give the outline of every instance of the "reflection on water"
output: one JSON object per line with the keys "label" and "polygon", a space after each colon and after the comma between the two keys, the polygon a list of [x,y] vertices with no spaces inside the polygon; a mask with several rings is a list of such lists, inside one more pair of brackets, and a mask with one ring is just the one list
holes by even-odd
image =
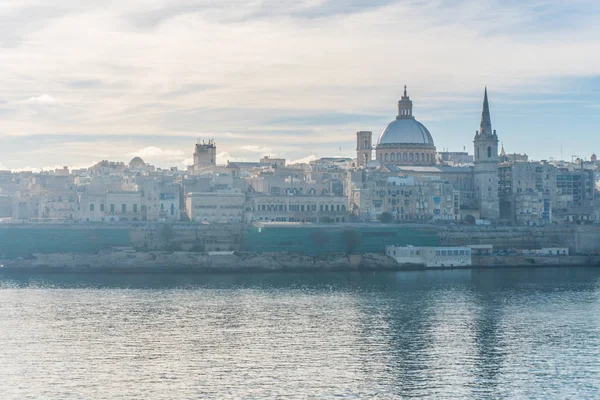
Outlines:
{"label": "reflection on water", "polygon": [[149,398],[156,399],[203,398],[326,398],[330,397],[383,398],[423,397],[453,399],[480,398],[597,398],[600,391],[600,268],[556,268],[544,269],[427,271],[394,273],[240,274],[49,274],[0,273],[0,388],[4,398]]}

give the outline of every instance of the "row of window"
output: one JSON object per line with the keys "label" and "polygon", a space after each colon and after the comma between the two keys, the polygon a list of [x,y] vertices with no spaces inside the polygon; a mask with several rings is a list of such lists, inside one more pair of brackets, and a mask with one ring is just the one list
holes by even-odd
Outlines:
{"label": "row of window", "polygon": [[398,153],[387,153],[383,154],[379,153],[379,161],[383,161],[385,162],[392,161],[390,162],[399,161],[406,161],[425,162],[429,163],[434,161],[433,155],[431,155],[428,153],[402,153],[404,154]]}
{"label": "row of window", "polygon": [[435,252],[436,256],[454,256],[465,255],[469,255],[471,254],[471,250],[469,249],[467,250],[436,250]]}
{"label": "row of window", "polygon": [[[286,218],[288,217],[259,217],[258,220],[265,222],[296,222],[313,223],[317,223],[319,219],[312,217],[300,219],[296,219],[292,217]],[[321,222],[334,222],[338,223],[342,222],[346,222],[346,218],[342,217],[338,217],[334,218],[331,218],[330,221],[326,221],[322,220]]]}
{"label": "row of window", "polygon": [[[121,204],[121,213],[127,213],[127,204]],[[133,214],[138,213],[138,204],[133,204],[132,208]],[[110,213],[115,213],[116,209],[116,204],[110,204]],[[90,203],[89,206],[89,211],[94,213],[95,209],[95,203]],[[170,211],[171,215],[174,215],[174,211],[175,207],[173,202],[170,206]],[[105,204],[100,204],[100,211],[103,212],[105,211]],[[160,208],[161,210],[165,210],[164,203],[161,203]],[[146,212],[146,206],[141,206],[142,212]]]}
{"label": "row of window", "polygon": [[[263,205],[258,205],[258,211],[290,211],[303,212],[305,211],[310,212],[310,211],[317,212],[317,205],[314,204],[310,205]],[[346,205],[324,205],[320,204],[319,207],[319,212],[346,212]]]}

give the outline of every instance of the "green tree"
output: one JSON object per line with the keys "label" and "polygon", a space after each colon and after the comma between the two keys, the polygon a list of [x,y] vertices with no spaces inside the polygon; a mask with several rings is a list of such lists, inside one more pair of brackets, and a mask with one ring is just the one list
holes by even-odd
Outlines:
{"label": "green tree", "polygon": [[346,256],[354,253],[356,249],[360,246],[361,242],[361,238],[357,231],[353,229],[348,229],[343,232],[342,235]]}
{"label": "green tree", "polygon": [[393,221],[393,215],[388,212],[383,212],[378,216],[378,220],[383,223],[389,223]]}
{"label": "green tree", "polygon": [[160,233],[160,238],[163,243],[164,248],[166,249],[170,248],[171,241],[173,237],[173,229],[171,225],[166,223],[161,226]]}

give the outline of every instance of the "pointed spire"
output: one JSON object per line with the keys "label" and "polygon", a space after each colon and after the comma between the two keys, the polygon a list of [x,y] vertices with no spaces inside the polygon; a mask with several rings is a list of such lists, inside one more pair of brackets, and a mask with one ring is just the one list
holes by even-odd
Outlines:
{"label": "pointed spire", "polygon": [[488,98],[487,91],[487,86],[485,87],[484,96],[483,107],[479,134],[485,136],[490,136],[493,134],[491,124],[491,119],[490,115]]}
{"label": "pointed spire", "polygon": [[407,87],[408,86],[404,85],[404,96],[402,97],[407,97]]}
{"label": "pointed spire", "polygon": [[500,156],[505,157],[506,155],[506,153],[502,142]]}

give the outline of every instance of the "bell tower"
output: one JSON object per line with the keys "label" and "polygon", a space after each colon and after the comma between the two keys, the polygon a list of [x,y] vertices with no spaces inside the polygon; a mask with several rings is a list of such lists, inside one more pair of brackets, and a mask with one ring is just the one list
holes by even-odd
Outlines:
{"label": "bell tower", "polygon": [[498,152],[498,145],[499,141],[495,130],[492,129],[487,90],[487,86],[484,93],[483,109],[481,118],[480,129],[476,132],[474,140],[474,180],[476,196],[479,206],[481,218],[493,220],[498,219],[500,215],[500,211],[498,185],[498,165],[499,161]]}
{"label": "bell tower", "polygon": [[357,149],[356,147],[357,155],[357,166],[360,167],[365,166],[372,158],[372,131],[358,131],[357,134]]}

